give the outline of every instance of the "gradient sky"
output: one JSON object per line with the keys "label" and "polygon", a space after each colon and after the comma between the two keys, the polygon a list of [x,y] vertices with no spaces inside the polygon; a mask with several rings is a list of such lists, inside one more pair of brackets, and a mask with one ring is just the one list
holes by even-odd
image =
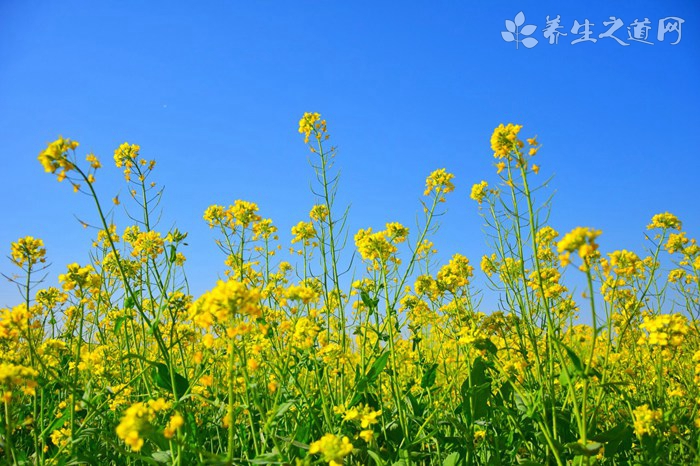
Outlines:
{"label": "gradient sky", "polygon": [[[559,2],[508,1],[498,2],[309,2],[35,1],[1,0],[0,5],[0,141],[4,175],[0,188],[0,246],[7,257],[10,243],[27,234],[44,238],[51,264],[47,281],[51,285],[69,262],[86,263],[94,231],[82,229],[75,217],[94,223],[97,219],[90,201],[45,173],[35,157],[58,134],[80,141],[80,155],[94,150],[106,167],[99,171],[96,187],[106,203],[118,192],[127,198],[120,171],[111,164],[113,150],[124,141],[140,144],[144,157],[158,159],[155,179],[166,188],[160,229],[176,226],[189,233],[187,270],[193,295],[210,288],[225,266],[201,215],[209,204],[229,204],[239,198],[259,203],[261,215],[272,218],[280,229],[282,244],[288,245],[290,227],[306,217],[314,199],[308,188],[312,174],[297,123],[304,111],[322,112],[338,150],[337,166],[343,170],[338,204],[351,204],[350,231],[398,220],[412,228],[427,174],[439,167],[455,173],[457,189],[445,204],[449,210],[434,241],[443,258],[459,251],[476,263],[487,250],[477,206],[468,198],[472,183],[496,180],[489,135],[500,122],[523,123],[523,136],[538,135],[543,147],[538,155],[542,180],[554,174],[550,192],[556,191],[551,225],[563,233],[578,225],[603,229],[600,241],[603,252],[624,248],[644,252],[644,229],[653,214],[669,210],[680,217],[692,238],[700,232],[697,137],[700,126],[700,8],[695,1]],[[625,21],[616,36],[627,41],[627,25],[649,17],[651,45],[636,43],[623,47],[610,38],[572,45],[574,21],[590,20],[595,39],[611,15]],[[500,31],[522,10],[539,44],[530,50],[502,40]],[[658,19],[671,16],[685,19],[679,44],[656,41]],[[542,35],[547,16],[560,16],[566,35],[552,46]],[[0,306],[16,304],[20,298],[11,284],[0,282]],[[0,272],[14,273],[9,260],[1,260]]]}

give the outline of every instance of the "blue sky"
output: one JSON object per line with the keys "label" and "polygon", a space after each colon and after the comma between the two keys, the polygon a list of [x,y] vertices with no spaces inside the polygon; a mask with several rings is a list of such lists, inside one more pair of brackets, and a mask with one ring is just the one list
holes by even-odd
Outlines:
{"label": "blue sky", "polygon": [[[5,0],[0,3],[0,135],[4,176],[0,188],[0,246],[9,256],[9,243],[26,234],[44,238],[51,266],[48,284],[72,262],[86,263],[93,233],[82,229],[74,216],[93,222],[97,219],[89,200],[44,173],[35,156],[59,134],[80,141],[81,155],[93,150],[105,163],[95,185],[106,202],[124,188],[119,170],[110,163],[114,149],[124,141],[140,144],[144,157],[157,159],[156,180],[166,187],[161,229],[174,225],[189,233],[187,270],[194,295],[212,287],[224,264],[202,216],[208,204],[231,204],[236,198],[252,201],[280,227],[282,243],[288,245],[290,227],[306,217],[314,199],[308,188],[312,175],[297,124],[303,111],[321,112],[339,149],[337,163],[342,170],[339,205],[351,204],[350,229],[381,226],[392,220],[413,227],[426,175],[443,166],[455,174],[456,192],[450,197],[435,244],[444,258],[459,251],[476,263],[487,250],[477,206],[468,197],[473,182],[496,180],[488,137],[500,122],[523,123],[523,136],[540,135],[540,177],[555,175],[551,188],[556,191],[551,224],[562,233],[578,225],[603,229],[600,244],[604,252],[622,248],[644,251],[644,230],[653,214],[669,210],[680,217],[692,238],[700,231],[697,182],[700,166],[696,146],[700,98],[700,8],[694,1],[576,2],[344,2],[54,2]],[[625,21],[615,36],[627,40],[627,25],[649,17],[651,45],[635,42],[625,48],[611,39],[571,45],[573,21],[590,20],[595,39],[611,15]],[[500,34],[520,10],[540,43],[530,50],[504,41]],[[681,42],[672,46],[673,33],[663,43],[657,40],[658,19],[672,16],[683,18]],[[560,16],[565,35],[553,46],[542,35],[547,16]],[[17,303],[16,289],[4,281],[0,285],[0,306]],[[0,261],[0,272],[14,273],[9,260]]]}

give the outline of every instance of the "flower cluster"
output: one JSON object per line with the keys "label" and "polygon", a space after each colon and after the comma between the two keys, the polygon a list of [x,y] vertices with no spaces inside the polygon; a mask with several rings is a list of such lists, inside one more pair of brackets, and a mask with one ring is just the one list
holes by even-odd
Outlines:
{"label": "flower cluster", "polygon": [[129,446],[132,451],[140,451],[144,444],[144,437],[150,433],[153,428],[151,424],[155,419],[158,412],[165,411],[170,409],[171,404],[160,397],[159,399],[135,403],[126,410],[119,424],[116,429],[117,436],[125,442]]}
{"label": "flower cluster", "polygon": [[144,263],[149,259],[155,259],[164,252],[164,241],[159,232],[151,230],[152,231],[142,232],[138,233],[132,244],[133,248],[131,254],[134,257],[139,257],[141,262]]}
{"label": "flower cluster", "polygon": [[494,131],[491,138],[491,147],[494,152],[494,157],[498,159],[509,158],[511,157],[511,153],[517,148],[522,148],[525,144],[520,140],[518,139],[518,135],[523,125],[515,125],[510,123],[507,125],[500,124]]}
{"label": "flower cluster", "polygon": [[402,225],[397,223],[388,223],[384,231],[373,232],[372,228],[362,229],[358,231],[354,238],[357,249],[363,259],[367,261],[373,262],[377,270],[381,265],[385,265],[390,261],[399,261],[394,255],[398,249],[396,245],[402,243],[406,238],[409,230]]}
{"label": "flower cluster", "polygon": [[458,289],[468,285],[469,281],[473,275],[474,268],[470,265],[468,258],[458,253],[451,258],[449,262],[438,271],[437,280],[440,288],[451,293],[456,293]]}
{"label": "flower cluster", "polygon": [[452,192],[455,188],[452,182],[454,175],[448,172],[444,169],[439,169],[432,172],[426,179],[426,187],[424,192],[424,196],[428,196],[433,191],[439,202],[445,202],[444,194]]}
{"label": "flower cluster", "polygon": [[304,134],[304,142],[308,143],[312,132],[318,141],[324,140],[329,138],[329,135],[327,134],[326,121],[321,119],[321,115],[318,113],[314,113],[306,112],[300,120],[299,123],[299,133]]}
{"label": "flower cluster", "polygon": [[49,143],[46,149],[39,154],[38,159],[47,173],[55,173],[59,171],[57,177],[60,182],[66,177],[68,172],[75,169],[74,163],[68,160],[67,154],[71,150],[75,150],[80,143],[60,137],[56,141]]}
{"label": "flower cluster", "polygon": [[0,387],[3,391],[2,395],[2,399],[6,404],[12,399],[12,391],[19,388],[23,394],[30,395],[34,395],[37,384],[35,379],[39,373],[34,368],[10,363],[0,363]]}
{"label": "flower cluster", "polygon": [[481,182],[473,185],[471,191],[470,198],[476,201],[481,204],[485,198],[488,192],[488,184],[485,180]]}
{"label": "flower cluster", "polygon": [[45,263],[46,248],[45,250],[43,240],[30,236],[26,236],[11,244],[11,257],[13,262],[20,267],[24,267],[25,263],[30,268],[38,263]]}
{"label": "flower cluster", "polygon": [[249,288],[244,284],[235,280],[221,281],[217,282],[216,287],[202,296],[190,306],[190,316],[195,324],[206,329],[215,324],[220,324],[230,330],[234,330],[231,326],[235,318],[247,316],[254,318],[259,317],[262,311],[260,305],[260,290],[255,288]]}
{"label": "flower cluster", "polygon": [[640,437],[655,433],[658,424],[662,419],[662,411],[659,409],[653,410],[649,408],[648,404],[645,404],[634,409],[633,413],[634,421],[634,430],[636,435]]}
{"label": "flower cluster", "polygon": [[590,260],[597,257],[597,252],[598,246],[595,240],[602,233],[600,230],[596,230],[586,227],[577,227],[567,234],[558,242],[557,247],[559,253],[562,266],[567,266],[570,262],[570,254],[576,251],[583,262],[581,266],[582,270],[587,270]]}
{"label": "flower cluster", "polygon": [[259,209],[257,204],[242,200],[236,200],[233,205],[230,205],[227,209],[219,205],[213,205],[207,208],[204,214],[204,218],[207,222],[210,228],[215,226],[229,228],[235,231],[237,227],[247,228],[253,223],[259,222],[261,218],[257,213]]}
{"label": "flower cluster", "polygon": [[640,327],[648,331],[648,338],[641,337],[640,343],[646,341],[650,346],[667,347],[678,347],[682,344],[684,337],[689,331],[686,317],[680,314],[663,314],[658,316],[646,317]]}
{"label": "flower cluster", "polygon": [[674,215],[670,213],[666,212],[664,213],[657,214],[652,217],[652,221],[647,227],[648,230],[655,229],[671,229],[680,230],[682,226],[681,221]]}
{"label": "flower cluster", "polygon": [[324,461],[328,462],[329,466],[343,466],[343,459],[353,451],[353,446],[350,440],[347,436],[342,437],[342,438],[334,434],[325,434],[321,439],[311,443],[309,450],[309,454],[321,454]]}

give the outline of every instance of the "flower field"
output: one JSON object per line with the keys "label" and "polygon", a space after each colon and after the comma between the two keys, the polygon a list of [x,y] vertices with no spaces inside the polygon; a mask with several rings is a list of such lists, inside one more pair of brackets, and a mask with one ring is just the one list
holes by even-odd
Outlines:
{"label": "flower field", "polygon": [[[123,201],[133,222],[117,226],[113,207],[121,201],[100,197],[94,184],[102,163],[96,155],[82,153],[76,141],[60,138],[47,146],[38,157],[45,171],[94,201],[99,226],[87,264],[70,264],[58,278],[60,286],[41,288],[48,253],[40,239],[26,236],[11,244],[12,279],[21,291],[16,306],[0,310],[0,464],[36,465],[115,464],[445,465],[700,465],[700,246],[682,228],[682,221],[669,212],[654,215],[646,228],[648,247],[644,253],[621,250],[604,254],[599,251],[600,231],[586,226],[560,233],[547,223],[550,201],[539,197],[545,182],[536,161],[540,142],[521,135],[521,125],[499,125],[491,137],[493,179],[474,183],[470,195],[484,219],[490,253],[474,261],[459,254],[439,264],[432,238],[454,190],[453,175],[441,168],[427,176],[416,229],[392,222],[380,230],[347,231],[348,210],[335,204],[339,178],[336,155],[325,120],[317,113],[305,113],[299,123],[299,134],[310,151],[315,202],[307,219],[293,227],[291,244],[281,244],[273,221],[262,216],[256,204],[242,200],[211,206],[203,213],[227,267],[225,277],[200,296],[188,295],[183,250],[187,233],[153,229],[155,213],[161,194],[153,181],[157,162],[143,157],[138,145],[125,143],[115,150],[113,161],[122,170],[131,197]],[[572,293],[563,272],[587,284],[583,293]],[[484,293],[496,295],[497,310],[480,308]],[[488,287],[480,291],[474,282],[479,274]],[[291,246],[288,262],[280,252]]]}

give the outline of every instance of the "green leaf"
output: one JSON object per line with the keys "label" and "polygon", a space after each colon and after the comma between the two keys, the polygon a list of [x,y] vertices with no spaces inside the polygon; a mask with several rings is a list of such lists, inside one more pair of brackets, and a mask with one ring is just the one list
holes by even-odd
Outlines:
{"label": "green leaf", "polygon": [[444,463],[443,461],[443,466],[455,466],[457,465],[460,458],[460,456],[458,452],[453,452],[445,458]]}
{"label": "green leaf", "polygon": [[385,466],[385,463],[381,458],[375,451],[367,449],[367,453],[374,461],[376,465],[377,466]]}
{"label": "green leaf", "polygon": [[[170,375],[170,371],[166,365],[162,363],[153,363],[152,376],[155,383],[158,387],[167,391],[173,393],[173,388]],[[189,383],[187,379],[175,371],[174,375],[175,387],[174,393],[177,399],[179,399],[189,390]]]}
{"label": "green leaf", "polygon": [[369,384],[373,384],[386,366],[390,354],[388,351],[384,351],[375,361],[369,370],[366,375]]}
{"label": "green leaf", "polygon": [[360,294],[363,304],[368,308],[370,312],[371,316],[378,306],[379,300],[378,298],[371,298],[369,294],[365,291],[363,290]]}
{"label": "green leaf", "polygon": [[50,425],[44,432],[52,432],[64,426],[65,421],[69,419],[70,417],[70,410],[64,410],[64,412],[62,416],[54,420]]}
{"label": "green leaf", "polygon": [[489,404],[489,400],[491,396],[491,378],[487,372],[488,366],[482,357],[477,357],[474,362],[470,371],[470,375],[463,383],[461,387],[462,402],[461,405],[463,414],[467,419],[470,422],[488,417],[490,408]]}
{"label": "green leaf", "polygon": [[133,309],[133,308],[135,305],[135,301],[133,297],[131,295],[127,297],[124,302],[124,308],[127,309]]}
{"label": "green leaf", "polygon": [[415,396],[411,393],[410,388],[406,390],[406,398],[407,398],[413,413],[416,417],[421,418],[423,417],[425,409],[425,405],[417,400]]}
{"label": "green leaf", "polygon": [[161,463],[168,463],[172,460],[172,455],[170,450],[161,451],[163,450],[159,451],[152,452],[152,456],[155,461]]}
{"label": "green leaf", "polygon": [[582,374],[584,373],[584,366],[579,357],[570,347],[563,343],[564,342],[558,341],[560,343],[567,353],[573,364],[576,371]]}
{"label": "green leaf", "polygon": [[114,328],[113,332],[115,333],[113,334],[118,334],[119,331],[126,320],[128,316],[119,316],[115,321]]}
{"label": "green leaf", "polygon": [[559,377],[560,384],[563,386],[567,386],[570,385],[572,377],[574,380],[577,378],[578,372],[574,367],[568,365],[567,370],[562,370]]}
{"label": "green leaf", "polygon": [[280,454],[276,451],[265,453],[257,456],[253,459],[249,461],[252,464],[280,464]]}
{"label": "green leaf", "polygon": [[278,406],[277,411],[275,414],[275,417],[281,417],[295,404],[295,400],[293,400],[284,403]]}
{"label": "green leaf", "polygon": [[588,442],[585,446],[578,442],[571,442],[566,444],[566,447],[570,449],[575,455],[580,456],[592,456],[597,455],[600,450],[603,446],[603,444],[598,442]]}
{"label": "green leaf", "polygon": [[493,355],[497,355],[496,354],[498,350],[496,346],[490,339],[486,338],[487,339],[478,340],[473,343],[474,347],[480,350],[484,350]]}
{"label": "green leaf", "polygon": [[632,445],[632,440],[634,435],[633,430],[629,425],[622,423],[605,432],[591,436],[591,440],[605,443],[605,457],[612,457],[619,451],[627,451]]}
{"label": "green leaf", "polygon": [[491,379],[487,372],[488,367],[486,363],[483,358],[479,356],[475,360],[472,366],[470,373],[470,380],[471,386],[477,386],[482,385],[486,383],[491,383]]}
{"label": "green leaf", "polygon": [[421,382],[421,388],[426,389],[430,388],[435,384],[436,379],[438,364],[434,363],[430,365],[427,371],[424,372]]}

